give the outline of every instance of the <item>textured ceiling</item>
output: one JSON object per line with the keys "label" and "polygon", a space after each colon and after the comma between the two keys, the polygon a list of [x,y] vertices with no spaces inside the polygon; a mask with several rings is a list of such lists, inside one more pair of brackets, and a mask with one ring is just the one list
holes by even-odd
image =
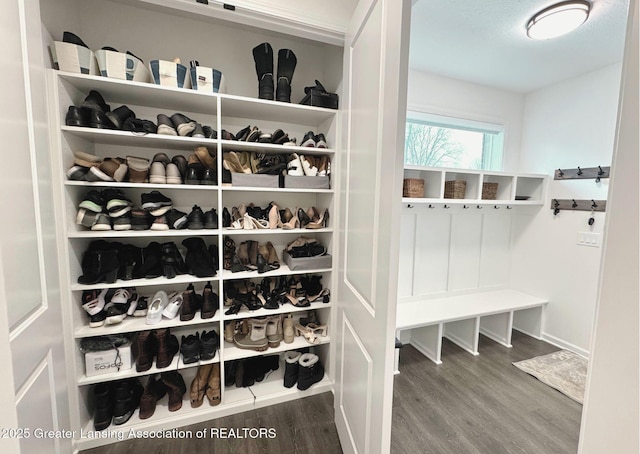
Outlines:
{"label": "textured ceiling", "polygon": [[417,0],[412,9],[410,68],[449,77],[524,93],[622,61],[628,5],[628,0],[596,0],[592,2],[592,10],[588,21],[571,33],[551,40],[535,41],[526,36],[525,24],[536,12],[557,2],[553,0]]}

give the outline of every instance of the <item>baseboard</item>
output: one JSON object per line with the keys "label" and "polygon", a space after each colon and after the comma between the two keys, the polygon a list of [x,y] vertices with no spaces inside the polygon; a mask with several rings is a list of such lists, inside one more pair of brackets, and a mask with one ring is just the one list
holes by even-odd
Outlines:
{"label": "baseboard", "polygon": [[508,348],[512,348],[512,345],[507,343],[504,338],[490,330],[484,328],[480,328],[480,334],[481,334],[494,341],[495,342]]}
{"label": "baseboard", "polygon": [[469,345],[465,340],[451,333],[446,333],[445,330],[444,337],[472,355],[476,356],[480,353],[473,350],[473,345]]}
{"label": "baseboard", "polygon": [[413,346],[415,348],[426,357],[432,361],[436,364],[442,364],[442,361],[436,361],[435,358],[435,352],[431,352],[430,349],[418,341],[412,339],[410,343],[409,344]]}
{"label": "baseboard", "polygon": [[563,340],[549,334],[543,332],[542,336],[542,340],[555,346],[564,349],[571,351],[579,355],[589,359],[590,353],[588,350],[583,349]]}

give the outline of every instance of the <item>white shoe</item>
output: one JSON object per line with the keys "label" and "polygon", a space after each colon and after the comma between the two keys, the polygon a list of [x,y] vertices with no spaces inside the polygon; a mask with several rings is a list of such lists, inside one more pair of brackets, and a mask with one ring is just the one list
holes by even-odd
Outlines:
{"label": "white shoe", "polygon": [[149,305],[146,318],[146,324],[152,325],[157,324],[162,320],[162,314],[165,309],[169,303],[168,297],[165,291],[159,291],[154,295],[153,299]]}
{"label": "white shoe", "polygon": [[291,176],[305,176],[301,161],[299,157],[296,153],[292,153],[291,158],[292,158],[287,165],[287,174]]}
{"label": "white shoe", "polygon": [[162,312],[162,316],[169,319],[173,319],[180,313],[180,309],[182,305],[183,301],[183,297],[181,292],[177,292],[179,293],[174,293],[170,295],[168,304]]}
{"label": "white shoe", "polygon": [[162,162],[156,161],[151,164],[149,174],[149,182],[152,184],[167,184],[166,174],[166,170],[164,165]]}
{"label": "white shoe", "polygon": [[300,155],[299,160],[301,161],[304,173],[304,175],[309,176],[317,176],[318,172],[318,171],[317,167],[311,165],[309,161],[302,155]]}

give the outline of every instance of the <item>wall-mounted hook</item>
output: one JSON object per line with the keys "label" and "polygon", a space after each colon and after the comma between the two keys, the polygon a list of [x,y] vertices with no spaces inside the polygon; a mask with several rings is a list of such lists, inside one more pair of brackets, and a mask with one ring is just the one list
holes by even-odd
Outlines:
{"label": "wall-mounted hook", "polygon": [[583,175],[583,171],[582,170],[578,165],[577,170],[577,175]]}
{"label": "wall-mounted hook", "polygon": [[443,208],[447,209],[451,208],[449,206],[445,204],[443,207]]}
{"label": "wall-mounted hook", "polygon": [[507,205],[506,208],[507,210],[511,210],[513,208],[511,206]]}
{"label": "wall-mounted hook", "polygon": [[[591,226],[595,223],[594,212],[595,207],[592,206],[592,209],[590,217],[588,220],[588,225]],[[595,205],[595,202],[594,203]]]}
{"label": "wall-mounted hook", "polygon": [[414,208],[414,206],[410,204],[409,205],[408,203],[407,208]]}
{"label": "wall-mounted hook", "polygon": [[464,205],[463,204],[463,209],[468,209],[469,207],[470,206]]}
{"label": "wall-mounted hook", "polygon": [[556,199],[554,199],[554,210],[553,212],[554,216],[558,215],[560,211],[560,207],[559,209],[560,204],[558,200]]}
{"label": "wall-mounted hook", "polygon": [[601,179],[601,176],[605,174],[605,173],[601,166],[598,166],[598,170],[596,179],[595,180],[596,183],[600,183]]}
{"label": "wall-mounted hook", "polygon": [[564,171],[563,173],[562,169],[558,169],[558,176],[563,177],[564,175]]}
{"label": "wall-mounted hook", "polygon": [[577,201],[576,203],[575,199],[572,199],[572,207],[575,208],[578,206]]}
{"label": "wall-mounted hook", "polygon": [[596,209],[598,206],[594,199],[590,200],[592,201],[592,206],[591,204],[592,211]]}
{"label": "wall-mounted hook", "polygon": [[500,207],[496,205],[494,205],[494,209],[500,209]]}
{"label": "wall-mounted hook", "polygon": [[431,203],[430,205],[429,203],[428,208],[431,209],[435,208]]}
{"label": "wall-mounted hook", "polygon": [[483,209],[484,208],[480,205],[476,205],[478,206],[475,208],[479,209]]}

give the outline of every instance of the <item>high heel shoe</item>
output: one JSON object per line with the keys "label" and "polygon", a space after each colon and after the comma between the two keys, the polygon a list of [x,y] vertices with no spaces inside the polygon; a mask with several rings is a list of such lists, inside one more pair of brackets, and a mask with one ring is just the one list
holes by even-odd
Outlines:
{"label": "high heel shoe", "polygon": [[301,228],[305,228],[311,221],[311,220],[307,214],[302,208],[298,208],[296,212],[297,213],[297,217],[299,221],[299,224]]}
{"label": "high heel shoe", "polygon": [[280,213],[277,206],[272,202],[270,209],[268,211],[268,223],[270,229],[274,229],[278,228],[282,226],[282,222],[280,217]]}
{"label": "high heel shoe", "polygon": [[328,209],[325,209],[322,215],[323,216],[320,216],[318,220],[314,222],[314,221],[308,223],[306,226],[307,229],[315,229],[326,228],[328,224],[329,217],[329,213]]}
{"label": "high heel shoe", "polygon": [[295,327],[296,336],[303,336],[308,343],[312,345],[316,345],[320,344],[320,337],[326,337],[327,325],[317,325],[314,323],[309,323],[308,325],[304,326],[300,324],[296,324]]}
{"label": "high heel shoe", "polygon": [[[297,215],[297,211],[296,209],[296,214],[291,214],[291,219],[287,222],[283,222],[282,227],[284,230],[288,230],[295,229],[300,227],[300,221]],[[290,214],[292,212],[287,208],[285,211],[285,218],[286,216],[286,212],[288,209]]]}

